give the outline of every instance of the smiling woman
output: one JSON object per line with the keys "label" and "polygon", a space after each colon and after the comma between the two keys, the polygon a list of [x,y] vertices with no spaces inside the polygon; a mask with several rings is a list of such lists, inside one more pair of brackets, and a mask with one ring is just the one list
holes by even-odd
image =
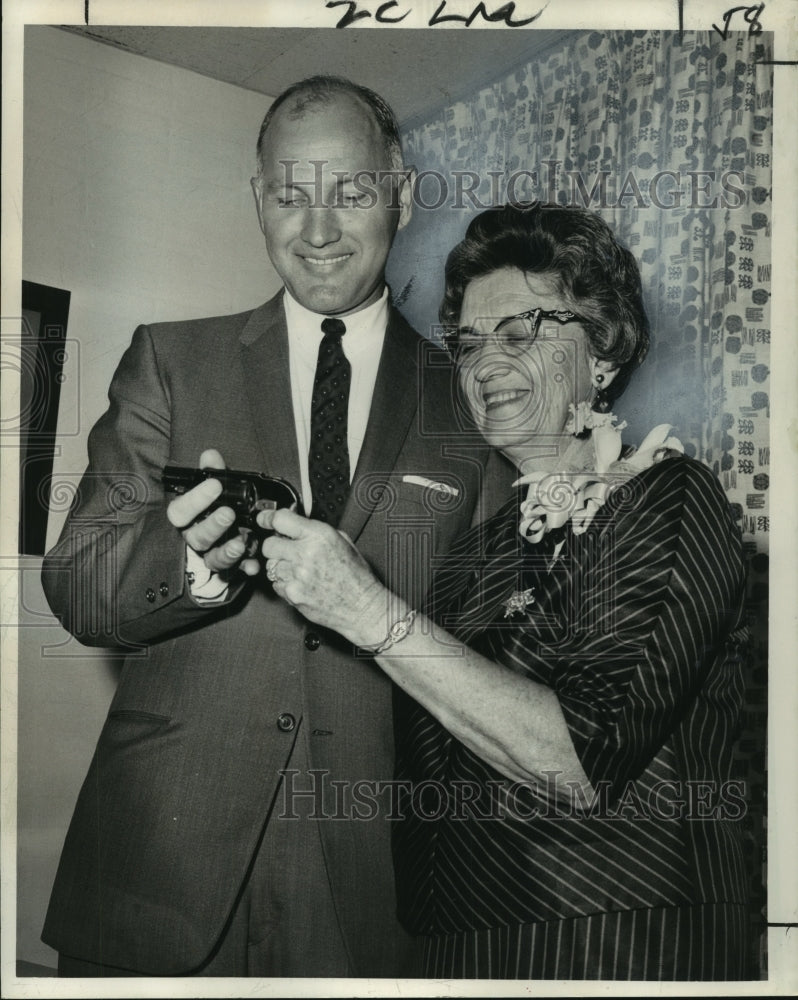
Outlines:
{"label": "smiling woman", "polygon": [[[568,414],[568,405],[588,394],[590,381],[588,342],[581,318],[564,307],[562,295],[553,276],[526,273],[516,268],[505,268],[474,279],[466,288],[461,315],[461,326],[456,335],[448,339],[460,369],[462,386],[476,423],[486,440],[522,466],[531,440],[554,434],[559,442]],[[530,323],[529,314],[538,317]]]}
{"label": "smiling woman", "polygon": [[[393,832],[400,919],[420,943],[416,974],[434,978],[744,979],[747,898],[741,830],[740,784],[733,779],[734,739],[742,709],[743,565],[740,535],[720,485],[708,469],[684,456],[668,425],[657,427],[637,451],[624,447],[611,405],[647,352],[648,332],[636,262],[602,221],[583,209],[536,204],[499,207],[477,216],[447,262],[443,319],[465,399],[484,437],[514,461],[528,490],[464,536],[441,562],[423,616],[388,593],[348,541],[325,526],[279,510],[262,551],[281,572],[277,592],[312,620],[336,630],[371,654],[399,688],[395,706],[399,822]],[[700,785],[708,794],[700,805],[689,792]]]}

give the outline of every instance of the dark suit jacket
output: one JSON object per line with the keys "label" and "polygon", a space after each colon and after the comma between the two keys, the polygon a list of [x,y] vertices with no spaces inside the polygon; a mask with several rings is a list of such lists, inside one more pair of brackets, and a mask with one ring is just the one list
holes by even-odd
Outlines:
{"label": "dark suit jacket", "polygon": [[[167,462],[195,466],[202,448],[218,447],[230,468],[262,470],[300,484],[289,380],[287,337],[281,293],[264,306],[239,315],[138,328],[112,382],[109,409],[90,433],[88,467],[61,538],[44,562],[43,581],[49,602],[67,629],[88,645],[141,644],[129,654],[68,832],[42,938],[67,955],[152,974],[183,974],[205,961],[231,912],[297,737],[307,741],[308,760],[336,781],[385,780],[393,775],[391,685],[379,669],[336,636],[310,625],[272,592],[266,580],[238,585],[223,608],[201,608],[191,599],[184,581],[184,544],[166,518],[159,474]],[[462,427],[443,355],[421,339],[392,308],[366,436],[341,525],[390,587],[417,603],[428,586],[428,554],[443,551],[471,521],[486,452]],[[325,861],[352,966],[359,975],[392,976],[399,935],[389,849],[390,824],[380,816],[372,822],[320,822]],[[401,480],[409,473],[454,485],[459,496],[439,494]]]}

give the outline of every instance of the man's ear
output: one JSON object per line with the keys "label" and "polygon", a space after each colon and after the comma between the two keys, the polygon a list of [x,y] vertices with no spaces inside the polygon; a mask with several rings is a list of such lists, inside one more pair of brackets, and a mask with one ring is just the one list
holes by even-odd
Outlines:
{"label": "man's ear", "polygon": [[265,228],[262,203],[263,197],[263,179],[259,176],[253,176],[250,181],[251,186],[255,200],[260,229],[265,236]]}
{"label": "man's ear", "polygon": [[416,180],[417,172],[414,166],[404,168],[399,182],[398,191],[399,207],[400,213],[399,218],[398,229],[404,228],[410,220],[412,216],[413,193]]}

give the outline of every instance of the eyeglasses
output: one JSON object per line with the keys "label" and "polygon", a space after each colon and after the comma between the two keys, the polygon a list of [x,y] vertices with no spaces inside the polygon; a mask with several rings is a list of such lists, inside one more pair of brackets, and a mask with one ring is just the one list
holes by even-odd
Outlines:
{"label": "eyeglasses", "polygon": [[449,334],[444,335],[443,341],[446,349],[456,364],[462,365],[474,360],[480,351],[491,341],[495,342],[501,351],[510,356],[519,356],[534,343],[544,320],[553,320],[562,325],[572,322],[585,322],[579,315],[567,310],[547,310],[537,307],[515,315],[503,318],[488,335],[482,334],[470,327],[462,327]]}

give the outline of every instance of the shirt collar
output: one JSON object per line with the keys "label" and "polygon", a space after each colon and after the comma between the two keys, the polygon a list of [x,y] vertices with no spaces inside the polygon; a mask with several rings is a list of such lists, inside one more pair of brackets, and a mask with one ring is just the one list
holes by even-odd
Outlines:
{"label": "shirt collar", "polygon": [[[347,356],[366,348],[373,347],[375,332],[383,335],[387,327],[389,290],[386,286],[381,297],[373,303],[358,311],[341,317],[346,326],[344,341]],[[289,339],[295,339],[317,348],[322,336],[321,322],[326,316],[307,309],[295,300],[286,288],[284,292],[284,303]]]}

